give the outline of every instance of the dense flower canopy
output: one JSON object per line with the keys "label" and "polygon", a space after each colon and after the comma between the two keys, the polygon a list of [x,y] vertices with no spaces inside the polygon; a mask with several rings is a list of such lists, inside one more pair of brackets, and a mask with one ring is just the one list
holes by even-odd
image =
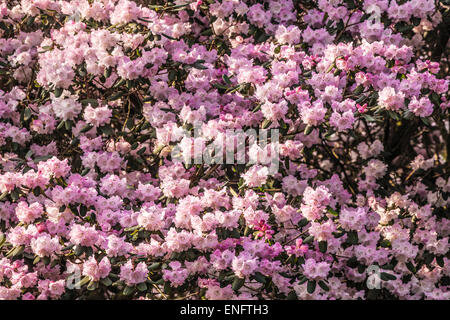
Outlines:
{"label": "dense flower canopy", "polygon": [[[193,0],[163,1],[91,0],[0,0],[0,299],[450,299],[449,237],[450,233],[450,151],[448,31],[449,10],[447,1],[419,0]],[[254,137],[268,131],[265,145]],[[243,140],[243,155],[236,151]]]}

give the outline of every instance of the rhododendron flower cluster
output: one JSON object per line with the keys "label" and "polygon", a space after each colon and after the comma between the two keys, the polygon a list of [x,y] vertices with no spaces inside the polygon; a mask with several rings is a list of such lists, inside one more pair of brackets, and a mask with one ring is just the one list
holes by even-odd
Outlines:
{"label": "rhododendron flower cluster", "polygon": [[301,0],[179,0],[175,1],[87,0],[0,0],[0,300],[7,299],[332,299],[450,299],[450,128],[448,30],[448,1],[388,0]]}

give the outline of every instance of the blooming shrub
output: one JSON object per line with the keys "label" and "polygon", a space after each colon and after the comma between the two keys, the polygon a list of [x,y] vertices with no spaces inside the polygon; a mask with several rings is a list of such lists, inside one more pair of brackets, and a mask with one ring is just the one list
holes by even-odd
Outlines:
{"label": "blooming shrub", "polygon": [[[0,299],[449,299],[450,273],[449,247],[450,223],[450,145],[448,75],[445,32],[448,22],[448,9],[443,2],[427,0],[240,1],[236,0],[150,1],[104,0],[0,0]],[[245,138],[245,153],[239,157],[232,154],[232,161],[195,161],[213,144],[230,143],[233,151],[240,136]],[[248,134],[246,130],[279,132],[279,138],[262,147]],[[280,156],[276,171],[263,161],[270,150]]]}

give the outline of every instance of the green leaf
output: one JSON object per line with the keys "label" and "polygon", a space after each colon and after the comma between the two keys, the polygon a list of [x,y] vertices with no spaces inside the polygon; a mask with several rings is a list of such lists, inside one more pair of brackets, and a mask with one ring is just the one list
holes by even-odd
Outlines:
{"label": "green leaf", "polygon": [[228,88],[227,86],[220,84],[216,83],[212,83],[211,85],[216,88],[219,89],[223,90],[227,90]]}
{"label": "green leaf", "polygon": [[358,235],[356,231],[352,231],[348,232],[348,237],[347,239],[348,243],[353,244],[357,244],[358,242]]}
{"label": "green leaf", "polygon": [[86,284],[91,280],[89,276],[85,276],[84,278],[79,281],[79,282],[75,284],[75,287],[80,287],[80,288]]}
{"label": "green leaf", "polygon": [[330,128],[327,132],[324,137],[326,139],[330,139],[336,132],[333,128]]}
{"label": "green leaf", "polygon": [[407,262],[406,265],[409,271],[414,274],[416,273],[416,269],[412,262]]}
{"label": "green leaf", "polygon": [[209,36],[213,34],[213,32],[211,28],[209,28],[201,32],[201,35],[204,36]]}
{"label": "green leaf", "polygon": [[2,233],[0,231],[0,246],[2,246],[6,241],[6,236]]}
{"label": "green leaf", "polygon": [[178,40],[170,36],[163,33],[161,33],[161,35],[171,40]]}
{"label": "green leaf", "polygon": [[145,130],[150,128],[151,126],[151,124],[147,121],[146,120],[142,126],[141,125],[141,130]]}
{"label": "green leaf", "polygon": [[364,89],[364,86],[360,84],[360,85],[357,86],[353,92],[353,95],[358,95],[362,93]]}
{"label": "green leaf", "polygon": [[150,271],[157,270],[161,265],[161,263],[156,262],[154,263],[149,266],[148,265],[148,270]]}
{"label": "green leaf", "polygon": [[147,290],[147,286],[145,282],[141,283],[140,282],[137,286],[137,289],[141,292],[145,292]]}
{"label": "green leaf", "polygon": [[388,239],[384,239],[380,242],[380,246],[386,248],[387,248],[391,247],[391,243]]}
{"label": "green leaf", "polygon": [[169,294],[169,296],[172,292],[172,288],[169,281],[164,282],[164,280],[163,279],[159,279],[163,281],[164,285],[164,293]]}
{"label": "green leaf", "polygon": [[316,288],[316,281],[314,280],[308,280],[307,287],[307,291],[309,294],[313,294]]}
{"label": "green leaf", "polygon": [[48,155],[44,156],[36,157],[33,161],[36,163],[38,163],[42,161],[46,161],[52,158],[54,156],[52,155]]}
{"label": "green leaf", "polygon": [[267,119],[265,119],[262,124],[262,129],[266,129],[267,128],[271,125],[271,121]]}
{"label": "green leaf", "polygon": [[140,143],[136,142],[131,145],[131,150],[133,150],[138,149],[136,148],[140,145],[138,144]]}
{"label": "green leaf", "polygon": [[137,151],[137,154],[141,156],[145,153],[146,149],[146,147],[145,147],[141,148],[141,149]]}
{"label": "green leaf", "polygon": [[60,261],[58,260],[53,260],[52,262],[51,260],[50,267],[50,268],[54,268],[55,266],[60,264]]}
{"label": "green leaf", "polygon": [[226,83],[230,85],[232,84],[232,83],[229,77],[225,74],[224,75],[223,73],[222,78],[224,81]]}
{"label": "green leaf", "polygon": [[92,129],[93,127],[93,125],[92,124],[88,124],[84,126],[80,131],[80,133],[84,133]]}
{"label": "green leaf", "polygon": [[442,268],[443,268],[445,264],[444,261],[444,256],[437,256],[436,259],[437,264]]}
{"label": "green leaf", "polygon": [[327,241],[320,241],[319,244],[319,248],[320,252],[325,253],[326,253],[327,249]]}
{"label": "green leaf", "polygon": [[34,16],[30,16],[29,18],[28,16],[27,23],[26,21],[28,27],[34,26],[33,25],[35,21],[35,18],[37,17]]}
{"label": "green leaf", "polygon": [[253,276],[255,280],[261,283],[265,284],[266,282],[266,277],[262,274],[260,272],[256,272]]}
{"label": "green leaf", "polygon": [[329,213],[337,217],[338,216],[338,212],[337,212],[333,209],[330,207],[328,207],[327,210]]}
{"label": "green leaf", "polygon": [[11,191],[11,198],[15,201],[17,201],[19,198],[19,193],[17,189],[15,189]]}
{"label": "green leaf", "polygon": [[83,106],[91,105],[93,107],[97,107],[98,105],[98,101],[95,99],[84,99],[80,101]]}
{"label": "green leaf", "polygon": [[328,68],[326,71],[326,73],[328,73],[337,65],[334,63],[332,63]]}
{"label": "green leaf", "polygon": [[74,254],[77,256],[81,256],[84,252],[84,248],[82,246],[78,245],[74,247]]}
{"label": "green leaf", "polygon": [[307,225],[309,222],[307,218],[304,218],[300,220],[297,225],[300,229],[301,228]]}
{"label": "green leaf", "polygon": [[63,120],[58,124],[57,128],[58,130],[63,128],[65,125],[65,121]]}
{"label": "green leaf", "polygon": [[87,212],[87,208],[86,206],[82,204],[81,206],[80,204],[80,212],[79,210],[80,216],[84,217],[85,216]]}
{"label": "green leaf", "polygon": [[295,291],[296,290],[293,290],[288,294],[287,299],[288,300],[298,300],[298,297]]}
{"label": "green leaf", "polygon": [[110,125],[106,125],[101,127],[101,132],[107,136],[110,136],[114,134],[114,131]]}
{"label": "green leaf", "polygon": [[307,125],[304,130],[304,135],[307,136],[313,131],[313,127],[311,125]]}
{"label": "green leaf", "polygon": [[431,125],[430,120],[426,118],[420,117],[421,121],[427,126],[430,126]]}
{"label": "green leaf", "polygon": [[432,263],[430,262],[432,262],[434,258],[434,254],[430,253],[429,251],[425,251],[423,255],[424,261],[425,264],[428,265]]}
{"label": "green leaf", "polygon": [[401,119],[400,118],[399,115],[395,112],[390,110],[387,110],[388,113],[391,118],[397,121]]}
{"label": "green leaf", "polygon": [[236,277],[235,275],[234,280],[232,284],[232,288],[234,291],[238,291],[244,284],[245,283],[245,279],[243,278],[241,278],[237,276]]}
{"label": "green leaf", "polygon": [[359,104],[360,104],[366,100],[367,98],[367,97],[363,95],[354,101]]}
{"label": "green leaf", "polygon": [[121,86],[126,83],[126,80],[125,79],[121,79],[113,85],[113,88],[117,88]]}
{"label": "green leaf", "polygon": [[381,290],[368,290],[367,295],[367,300],[377,300],[379,295],[379,291]]}
{"label": "green leaf", "polygon": [[61,88],[56,88],[54,92],[54,96],[57,98],[58,98],[62,95],[63,89]]}
{"label": "green leaf", "polygon": [[24,120],[26,121],[31,118],[32,114],[32,112],[30,108],[26,108],[24,111]]}
{"label": "green leaf", "polygon": [[383,265],[382,264],[381,268],[387,270],[393,270],[394,267],[393,264],[389,263],[387,263]]}
{"label": "green leaf", "polygon": [[0,201],[1,201],[6,198],[9,193],[10,192],[7,191],[3,192],[0,196]]}
{"label": "green leaf", "polygon": [[109,68],[105,68],[104,75],[105,79],[108,79],[110,76],[112,72],[112,68],[110,66]]}
{"label": "green leaf", "polygon": [[93,253],[93,248],[91,247],[85,247],[85,250],[84,250],[86,257],[88,257],[92,255]]}
{"label": "green leaf", "polygon": [[33,189],[33,193],[35,196],[39,196],[41,193],[41,189],[39,186]]}
{"label": "green leaf", "polygon": [[319,281],[318,284],[323,290],[327,292],[329,291],[329,287],[327,285],[324,281]]}
{"label": "green leaf", "polygon": [[197,69],[204,70],[208,69],[209,68],[205,66],[200,63],[197,62],[192,65],[192,66]]}
{"label": "green leaf", "polygon": [[293,278],[296,276],[294,275],[290,275],[285,272],[280,272],[279,274],[284,277],[287,278]]}
{"label": "green leaf", "polygon": [[439,95],[435,92],[432,92],[430,96],[430,98],[431,102],[433,102],[438,108],[440,104],[440,99]]}
{"label": "green leaf", "polygon": [[414,115],[410,110],[406,110],[403,114],[402,116],[404,119],[411,120],[414,116]]}
{"label": "green leaf", "polygon": [[406,32],[412,30],[414,28],[414,24],[410,24],[403,21],[396,24],[395,23],[395,28],[400,32]]}
{"label": "green leaf", "polygon": [[311,235],[311,236],[306,237],[303,241],[303,244],[308,244],[313,242],[314,238],[315,237]]}
{"label": "green leaf", "polygon": [[96,282],[92,280],[91,280],[88,285],[87,288],[89,291],[93,291],[97,289],[98,287],[98,282]]}
{"label": "green leaf", "polygon": [[394,280],[398,279],[394,275],[384,272],[383,272],[380,274],[380,278],[385,281]]}
{"label": "green leaf", "polygon": [[129,89],[131,89],[135,87],[136,85],[136,83],[135,82],[131,80],[127,80],[126,83],[126,87]]}
{"label": "green leaf", "polygon": [[369,122],[375,122],[376,120],[375,118],[370,115],[366,114],[364,114],[362,115],[365,120]]}
{"label": "green leaf", "polygon": [[359,273],[361,274],[366,270],[366,266],[363,264],[358,265],[358,269],[357,267]]}
{"label": "green leaf", "polygon": [[66,251],[70,250],[76,245],[72,244],[70,245],[65,247],[60,250],[64,252],[65,251]]}
{"label": "green leaf", "polygon": [[255,37],[256,39],[256,43],[261,43],[267,40],[270,36],[264,32],[261,31],[260,34]]}
{"label": "green leaf", "polygon": [[33,265],[35,265],[40,262],[41,258],[38,256],[36,256],[33,261]]}
{"label": "green leaf", "polygon": [[120,91],[118,93],[114,94],[107,100],[112,101],[113,101],[117,100],[122,97],[125,93]]}
{"label": "green leaf", "polygon": [[134,292],[134,288],[130,286],[126,286],[123,291],[123,295],[127,296],[132,294]]}
{"label": "green leaf", "polygon": [[358,266],[358,262],[357,258],[353,256],[352,258],[351,256],[351,258],[347,260],[347,266],[351,268],[354,268]]}
{"label": "green leaf", "polygon": [[108,287],[112,285],[112,280],[108,277],[101,279],[100,281],[101,285],[102,283],[103,285]]}
{"label": "green leaf", "polygon": [[136,226],[130,227],[125,228],[124,231],[127,232],[131,232],[137,230],[141,228],[141,226],[137,225]]}

